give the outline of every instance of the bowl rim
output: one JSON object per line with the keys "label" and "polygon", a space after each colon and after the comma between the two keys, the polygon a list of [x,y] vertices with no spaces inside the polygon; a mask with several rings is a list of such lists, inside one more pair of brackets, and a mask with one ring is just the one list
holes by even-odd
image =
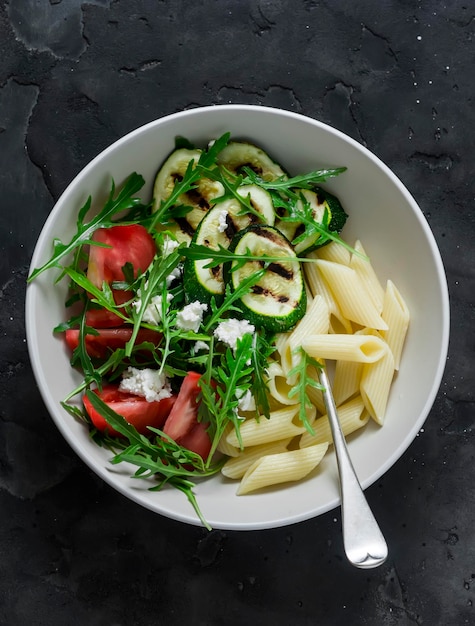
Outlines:
{"label": "bowl rim", "polygon": [[[443,261],[433,233],[417,202],[396,174],[375,154],[365,146],[341,131],[328,124],[303,114],[276,107],[244,104],[220,104],[197,107],[165,115],[135,128],[113,142],[100,152],[77,173],[54,203],[42,227],[31,257],[29,273],[38,265],[36,260],[46,243],[46,234],[65,200],[99,162],[128,142],[156,126],[198,114],[224,109],[230,111],[246,111],[292,118],[314,125],[350,144],[384,171],[412,207],[413,212],[424,232],[434,260],[442,302],[441,318],[443,322],[440,339],[441,351],[432,386],[417,420],[391,455],[377,470],[360,482],[364,490],[372,485],[396,463],[410,446],[429,414],[441,385],[448,355],[450,328],[450,306],[447,279]],[[29,356],[37,386],[50,416],[63,436],[82,461],[110,486],[129,499],[154,512],[174,520],[193,525],[201,525],[190,507],[190,515],[160,510],[160,506],[149,506],[132,491],[119,481],[113,481],[105,468],[99,467],[83,453],[82,446],[68,435],[63,419],[58,419],[56,403],[49,394],[38,353],[35,349],[33,327],[34,311],[31,284],[27,285],[25,303],[26,336]],[[262,530],[290,525],[316,517],[335,508],[342,502],[339,495],[317,511],[307,511],[303,513],[293,513],[290,517],[269,523],[228,522],[224,524],[211,520],[212,528],[228,530]]]}

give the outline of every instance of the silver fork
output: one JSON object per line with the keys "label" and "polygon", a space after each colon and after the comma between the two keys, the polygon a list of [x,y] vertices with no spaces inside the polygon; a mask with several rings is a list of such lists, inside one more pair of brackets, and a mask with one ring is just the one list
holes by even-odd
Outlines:
{"label": "silver fork", "polygon": [[350,563],[359,568],[366,569],[377,567],[384,563],[388,555],[388,548],[386,542],[366,499],[352,464],[341,428],[336,407],[325,367],[322,363],[322,369],[318,368],[320,384],[324,387],[323,395],[328,417],[330,423],[339,472],[341,500],[343,543],[346,555]]}

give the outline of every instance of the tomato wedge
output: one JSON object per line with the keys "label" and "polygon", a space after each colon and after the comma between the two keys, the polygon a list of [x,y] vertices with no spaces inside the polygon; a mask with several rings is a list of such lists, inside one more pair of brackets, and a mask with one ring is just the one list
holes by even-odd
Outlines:
{"label": "tomato wedge", "polygon": [[144,272],[150,265],[156,252],[156,246],[153,238],[148,232],[144,226],[138,224],[113,226],[109,228],[96,229],[91,240],[111,246],[105,247],[94,245],[90,246],[87,277],[97,288],[102,288],[103,282],[124,281],[123,267],[126,263],[130,263],[134,270],[135,278],[139,271]]}
{"label": "tomato wedge", "polygon": [[[90,357],[102,359],[107,358],[111,351],[124,347],[131,338],[133,329],[130,327],[110,328],[97,329],[98,335],[87,334],[85,338],[85,345],[87,353]],[[156,331],[150,329],[140,328],[137,335],[136,344],[147,342],[153,343],[153,345],[158,346],[161,340],[161,334]],[[69,329],[65,331],[65,339],[68,346],[71,351],[78,347],[79,343],[79,329]]]}
{"label": "tomato wedge", "polygon": [[180,439],[179,443],[184,447],[200,455],[205,461],[208,457],[212,443],[208,431],[207,432],[208,425],[203,422],[197,422],[188,433]]}
{"label": "tomato wedge", "polygon": [[[111,328],[121,326],[125,324],[124,320],[113,312],[102,307],[100,308],[88,308],[85,315],[87,325],[96,329],[103,328]],[[112,293],[117,307],[123,308],[126,303],[130,301],[133,296],[133,292],[117,289],[112,289]]]}
{"label": "tomato wedge", "polygon": [[[110,408],[123,417],[126,421],[134,426],[138,432],[145,435],[152,434],[148,427],[162,428],[176,400],[176,395],[159,401],[149,402],[144,398],[127,392],[120,391],[118,385],[109,384],[104,386],[101,391],[93,390]],[[85,409],[97,430],[104,432],[112,436],[122,436],[109,425],[105,419],[92,405],[89,399],[85,395],[83,401]]]}
{"label": "tomato wedge", "polygon": [[183,380],[175,403],[167,419],[162,431],[172,438],[175,442],[200,455],[204,460],[208,457],[211,447],[211,440],[207,431],[207,425],[202,422],[198,422],[198,396],[200,392],[199,382],[201,375],[195,372],[189,372]]}
{"label": "tomato wedge", "polygon": [[116,314],[104,308],[98,309],[87,309],[85,316],[85,321],[86,325],[96,329],[111,328],[119,327],[124,324],[123,320]]}

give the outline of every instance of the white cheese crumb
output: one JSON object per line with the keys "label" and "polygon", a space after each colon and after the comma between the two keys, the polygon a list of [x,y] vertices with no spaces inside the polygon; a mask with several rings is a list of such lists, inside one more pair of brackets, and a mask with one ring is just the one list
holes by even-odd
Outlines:
{"label": "white cheese crumb", "polygon": [[[162,310],[162,298],[161,294],[156,296],[152,297],[151,301],[145,310],[143,314],[142,321],[151,324],[158,325],[162,320],[161,314]],[[141,308],[141,300],[139,299],[132,303],[134,307],[137,311]],[[167,294],[167,310],[168,308],[168,304],[173,298],[173,294]]]}
{"label": "white cheese crumb", "polygon": [[208,305],[195,301],[185,306],[177,315],[177,319],[176,324],[179,329],[189,331],[198,332],[200,325],[202,321],[204,312],[208,309]]}
{"label": "white cheese crumb", "polygon": [[238,389],[236,395],[238,398],[238,409],[244,412],[248,411],[252,411],[256,409],[255,399],[251,391],[252,390],[248,390],[243,394],[238,392],[242,391]]}
{"label": "white cheese crumb", "polygon": [[150,368],[141,369],[130,367],[122,374],[123,377],[119,386],[119,390],[131,393],[145,398],[149,402],[158,401],[164,398],[171,397],[172,393],[170,384],[165,374]]}
{"label": "white cheese crumb", "polygon": [[222,210],[219,215],[218,222],[218,231],[222,233],[225,232],[228,226],[227,221],[228,211],[224,210]]}
{"label": "white cheese crumb", "polygon": [[242,338],[244,334],[255,332],[255,327],[246,320],[239,320],[231,317],[230,319],[222,322],[218,325],[214,332],[214,336],[220,341],[226,344],[234,350],[236,350],[238,340]]}
{"label": "white cheese crumb", "polygon": [[166,284],[168,288],[172,282],[176,279],[180,279],[182,274],[182,264],[179,264],[178,266],[174,268],[170,274],[166,277]]}
{"label": "white cheese crumb", "polygon": [[209,344],[204,341],[200,341],[202,340],[195,342],[194,348],[195,352],[204,351],[209,351]]}

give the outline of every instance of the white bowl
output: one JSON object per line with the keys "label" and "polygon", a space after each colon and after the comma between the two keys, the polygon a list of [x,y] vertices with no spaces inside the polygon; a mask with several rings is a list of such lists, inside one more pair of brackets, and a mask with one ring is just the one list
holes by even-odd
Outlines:
{"label": "white bowl", "polygon": [[[54,237],[67,242],[74,232],[77,212],[90,194],[98,202],[106,197],[112,176],[118,185],[134,170],[145,177],[144,197],[149,197],[156,170],[173,148],[176,135],[182,135],[199,146],[229,130],[234,138],[247,139],[261,146],[283,164],[292,175],[325,166],[347,166],[347,172],[328,183],[327,187],[339,197],[350,216],[342,235],[352,244],[357,237],[362,240],[381,280],[392,279],[407,301],[412,317],[401,366],[392,388],[384,426],[368,425],[365,432],[351,439],[348,447],[363,489],[372,484],[398,460],[416,436],[430,411],[441,382],[448,347],[449,325],[448,291],[443,266],[435,240],[417,204],[398,178],[375,156],[355,141],[329,126],[309,118],[279,109],[242,105],[231,105],[193,109],[161,118],[130,133],[105,150],[81,171],[58,200],[43,228],[33,255],[31,267],[39,267],[50,257]],[[109,464],[110,453],[91,442],[85,428],[62,409],[59,402],[79,383],[80,375],[69,367],[69,356],[63,342],[52,335],[52,328],[64,318],[65,284],[53,285],[54,273],[46,272],[28,286],[26,302],[26,326],[31,363],[45,404],[64,437],[88,466],[114,488],[132,500],[164,516],[197,525],[199,520],[183,494],[171,488],[151,493],[145,481],[130,478],[125,467]],[[253,495],[235,496],[237,484],[218,475],[197,485],[196,494],[204,516],[213,528],[244,530],[278,527],[308,519],[332,509],[340,503],[335,457],[330,453],[324,459],[318,471],[308,480]]]}

